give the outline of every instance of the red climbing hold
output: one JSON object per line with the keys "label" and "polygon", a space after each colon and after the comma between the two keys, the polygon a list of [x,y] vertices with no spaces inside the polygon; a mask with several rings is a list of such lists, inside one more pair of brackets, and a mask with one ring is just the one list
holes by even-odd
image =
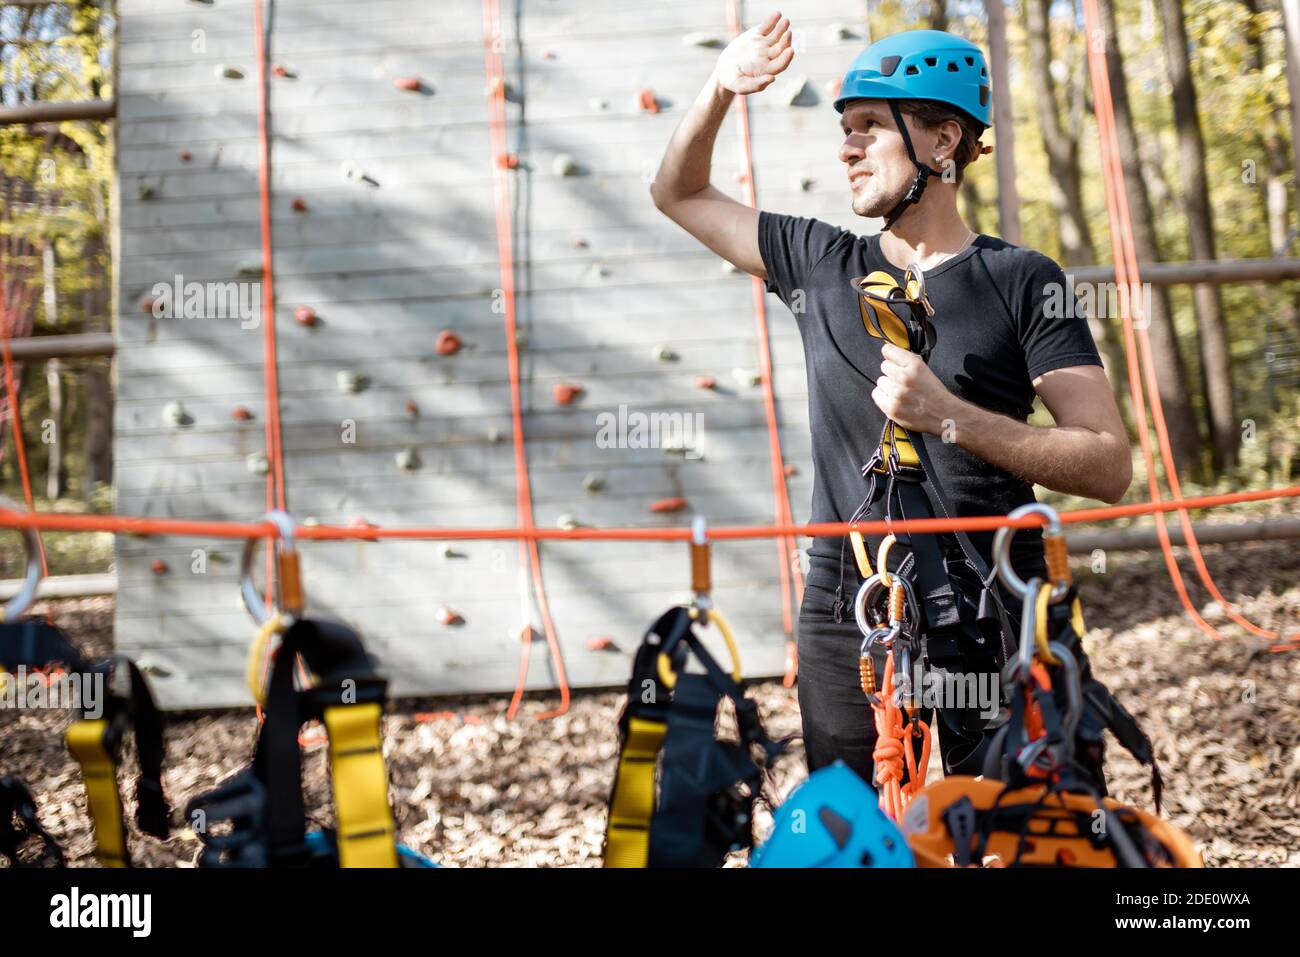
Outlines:
{"label": "red climbing hold", "polygon": [[553,393],[556,404],[563,406],[569,405],[579,396],[584,392],[583,386],[579,384],[568,384],[562,383],[554,386]]}
{"label": "red climbing hold", "polygon": [[318,321],[318,316],[310,306],[298,306],[294,312],[294,319],[299,325],[311,327],[316,325]]}
{"label": "red climbing hold", "polygon": [[695,380],[695,384],[697,388],[708,390],[716,389],[717,381],[714,376],[704,375],[698,375]]}
{"label": "red climbing hold", "polygon": [[613,640],[607,636],[593,636],[587,640],[587,650],[595,652],[616,649]]}
{"label": "red climbing hold", "polygon": [[405,77],[394,77],[393,84],[397,89],[406,91],[419,92],[422,87],[422,80],[417,76],[407,76]]}
{"label": "red climbing hold", "polygon": [[192,154],[190,150],[186,149],[182,149],[178,151],[178,157],[181,162],[189,162],[192,158]]}
{"label": "red climbing hold", "polygon": [[436,617],[439,623],[445,626],[459,625],[464,624],[464,620],[461,615],[444,605],[440,605],[436,612]]}
{"label": "red climbing hold", "polygon": [[408,414],[413,417],[417,417],[419,414],[419,408],[417,403],[413,400],[408,400],[405,404],[405,409]]}
{"label": "red climbing hold", "polygon": [[793,463],[788,463],[783,467],[784,475],[788,477],[798,474],[798,467]]}
{"label": "red climbing hold", "polygon": [[237,406],[232,411],[232,418],[237,421],[247,421],[253,419],[253,414],[247,407],[241,406]]}
{"label": "red climbing hold", "polygon": [[657,513],[671,513],[679,511],[686,507],[688,503],[686,499],[681,497],[673,497],[658,500],[649,507],[651,511]]}
{"label": "red climbing hold", "polygon": [[272,72],[274,76],[282,78],[290,77],[290,72],[284,65],[277,65],[273,67]]}
{"label": "red climbing hold", "polygon": [[146,314],[153,314],[155,302],[158,301],[150,297],[146,297],[141,299],[140,303],[141,311]]}
{"label": "red climbing hold", "polygon": [[151,564],[151,569],[154,575],[164,575],[170,570],[166,562],[160,559],[155,559]]}
{"label": "red climbing hold", "polygon": [[588,241],[583,237],[579,236],[573,238],[572,243],[573,248],[578,249],[583,249],[588,248],[589,244]]}
{"label": "red climbing hold", "polygon": [[462,343],[458,336],[453,332],[449,330],[443,330],[437,337],[435,348],[439,355],[452,355],[459,351]]}
{"label": "red climbing hold", "polygon": [[640,109],[646,112],[656,114],[660,111],[659,103],[652,89],[648,88],[644,88],[639,93],[639,103]]}
{"label": "red climbing hold", "polygon": [[305,213],[307,210],[307,205],[305,200],[300,197],[294,197],[291,203],[291,207],[294,212],[301,213]]}
{"label": "red climbing hold", "polygon": [[504,169],[511,170],[518,168],[518,154],[508,153],[499,156],[497,160],[498,166]]}

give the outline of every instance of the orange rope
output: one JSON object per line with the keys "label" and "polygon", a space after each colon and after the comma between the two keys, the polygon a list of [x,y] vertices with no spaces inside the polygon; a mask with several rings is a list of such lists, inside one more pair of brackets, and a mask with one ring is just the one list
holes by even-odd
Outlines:
{"label": "orange rope", "polygon": [[[881,690],[877,703],[871,704],[878,738],[872,754],[881,809],[894,821],[900,820],[908,804],[924,788],[931,747],[929,727],[926,723],[915,719],[905,727],[903,720],[903,710],[894,703],[894,658],[891,653],[886,657]],[[922,751],[919,766],[914,751],[914,740],[917,736],[922,740]],[[908,781],[903,782],[905,769]]]}
{"label": "orange rope", "polygon": [[[793,518],[775,404],[772,357],[766,310],[766,293],[763,281],[756,277],[750,277],[759,349],[759,359],[768,436],[776,522],[780,524],[793,524]],[[793,685],[797,672],[797,648],[794,641],[792,590],[795,604],[802,602],[804,583],[795,539],[790,536],[781,536],[777,541],[781,580],[783,621],[787,648],[784,683],[787,688]],[[753,169],[752,150],[747,97],[738,95],[736,105],[740,129],[739,142],[744,201],[752,208],[757,208]],[[730,35],[734,40],[742,31],[737,0],[728,0],[727,9]]]}
{"label": "orange rope", "polygon": [[[1159,390],[1152,348],[1146,324],[1135,330],[1129,295],[1142,287],[1135,239],[1117,133],[1111,87],[1104,54],[1089,43],[1088,58],[1102,153],[1102,162],[1111,231],[1130,389],[1152,502],[1161,503],[1161,492],[1151,447],[1143,387],[1150,401],[1151,420],[1156,432],[1161,463],[1174,500],[1183,497]],[[1255,625],[1236,611],[1218,589],[1206,565],[1186,509],[1178,509],[1179,518],[1198,577],[1230,619],[1252,633],[1275,642],[1272,652],[1300,649],[1300,633],[1287,636]],[[1179,599],[1199,628],[1218,640],[1225,637],[1202,617],[1191,602],[1162,514],[1156,513],[1157,532],[1164,558]],[[1103,35],[1097,0],[1084,0],[1084,12],[1089,36]],[[1139,371],[1145,372],[1145,382],[1139,378]]]}
{"label": "orange rope", "polygon": [[[520,525],[529,532],[535,528],[528,466],[524,443],[515,303],[512,227],[509,207],[510,185],[504,159],[507,153],[505,105],[505,82],[500,48],[502,40],[499,0],[483,0],[484,42],[494,189],[496,204],[496,229],[505,318],[505,334],[510,382],[516,488],[516,508]],[[555,671],[561,699],[557,709],[536,714],[537,719],[563,715],[569,708],[569,690],[563,658],[546,596],[537,538],[521,537],[519,544],[521,558],[530,568],[534,596]],[[523,696],[532,635],[530,626],[522,637],[520,677],[506,716],[513,720]]]}

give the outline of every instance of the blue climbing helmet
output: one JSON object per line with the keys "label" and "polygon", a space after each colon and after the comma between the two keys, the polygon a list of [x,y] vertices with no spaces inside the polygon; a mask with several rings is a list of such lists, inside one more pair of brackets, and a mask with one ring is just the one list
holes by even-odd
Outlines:
{"label": "blue climbing helmet", "polygon": [[930,176],[940,176],[941,172],[918,160],[898,104],[899,100],[926,100],[944,104],[968,116],[984,129],[991,127],[988,68],[982,51],[970,41],[944,31],[915,30],[894,34],[871,44],[854,59],[841,84],[834,108],[841,114],[849,102],[859,99],[878,99],[887,102],[910,158],[918,171],[908,192],[886,217],[883,229],[888,230],[909,206],[919,202]]}
{"label": "blue climbing helmet", "polygon": [[914,857],[901,831],[880,809],[876,792],[841,760],[832,765],[819,769],[795,789],[776,812],[773,831],[768,840],[751,854],[750,866],[757,868],[802,868],[915,867]]}

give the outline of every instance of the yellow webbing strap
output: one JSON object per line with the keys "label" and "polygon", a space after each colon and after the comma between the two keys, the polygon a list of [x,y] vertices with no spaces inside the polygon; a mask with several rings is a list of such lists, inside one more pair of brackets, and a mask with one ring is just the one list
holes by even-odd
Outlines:
{"label": "yellow webbing strap", "polygon": [[109,724],[106,719],[75,721],[68,729],[65,740],[70,751],[81,766],[96,842],[96,855],[105,868],[124,868],[129,866],[126,845],[126,831],[121,800],[117,782],[117,765],[105,745]]}
{"label": "yellow webbing strap", "polygon": [[652,721],[632,716],[629,721],[626,738],[621,749],[609,814],[604,862],[605,868],[643,868],[647,866],[651,823],[655,805],[655,777],[657,757],[666,734],[667,722]]}
{"label": "yellow webbing strap", "polygon": [[324,721],[328,734],[332,784],[337,820],[337,840],[340,866],[344,868],[390,868],[398,866],[393,818],[388,801],[388,778],[384,762],[380,737],[381,704],[375,702],[327,707],[324,712]]}
{"label": "yellow webbing strap", "polygon": [[849,536],[855,558],[860,574],[864,580],[870,578],[873,573],[869,557],[862,533],[857,531],[850,531]]}

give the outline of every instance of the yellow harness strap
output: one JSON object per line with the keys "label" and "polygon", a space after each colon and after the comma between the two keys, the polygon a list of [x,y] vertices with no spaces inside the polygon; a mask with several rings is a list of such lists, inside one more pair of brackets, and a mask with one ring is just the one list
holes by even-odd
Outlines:
{"label": "yellow harness strap", "polygon": [[381,704],[373,702],[325,708],[323,716],[329,739],[332,786],[337,819],[337,838],[340,867],[389,868],[398,866],[395,838],[395,827],[388,801],[388,777],[383,757],[380,736]]}
{"label": "yellow harness strap", "polygon": [[117,782],[117,766],[106,744],[110,723],[103,719],[82,719],[72,724],[66,734],[67,747],[80,764],[88,798],[88,803],[96,840],[96,855],[105,868],[124,868],[129,866],[126,848],[126,830],[122,803]]}
{"label": "yellow harness strap", "polygon": [[655,779],[657,758],[667,731],[667,723],[631,717],[626,738],[620,753],[613,794],[610,806],[605,857],[605,868],[643,868],[647,866],[651,823],[655,805]]}

